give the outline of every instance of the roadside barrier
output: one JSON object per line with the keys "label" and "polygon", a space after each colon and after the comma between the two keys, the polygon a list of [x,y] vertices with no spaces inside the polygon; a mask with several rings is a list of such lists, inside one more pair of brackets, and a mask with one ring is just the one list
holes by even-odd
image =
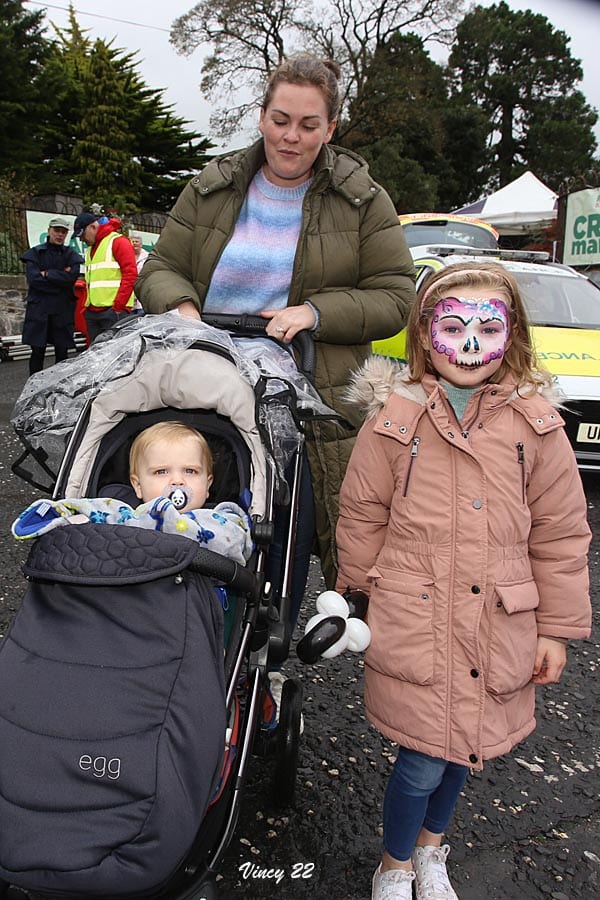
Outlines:
{"label": "roadside barrier", "polygon": [[[14,360],[29,359],[31,355],[31,347],[22,343],[21,335],[11,335],[9,336],[0,336],[0,363],[9,362]],[[76,353],[82,352],[87,346],[85,337],[81,332],[75,331],[74,336]],[[46,351],[46,356],[54,356],[54,347],[49,345]]]}

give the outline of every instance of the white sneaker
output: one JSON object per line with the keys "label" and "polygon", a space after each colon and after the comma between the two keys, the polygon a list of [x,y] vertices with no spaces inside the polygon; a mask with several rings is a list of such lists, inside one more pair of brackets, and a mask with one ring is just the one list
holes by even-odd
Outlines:
{"label": "white sneaker", "polygon": [[451,848],[447,844],[440,847],[431,846],[415,847],[412,855],[412,859],[415,875],[416,896],[417,900],[459,900],[449,881],[446,866],[446,860]]}
{"label": "white sneaker", "polygon": [[400,869],[391,869],[381,873],[381,863],[373,875],[371,900],[412,900],[413,896],[412,889],[412,885],[415,878],[415,873],[411,871],[407,871]]}

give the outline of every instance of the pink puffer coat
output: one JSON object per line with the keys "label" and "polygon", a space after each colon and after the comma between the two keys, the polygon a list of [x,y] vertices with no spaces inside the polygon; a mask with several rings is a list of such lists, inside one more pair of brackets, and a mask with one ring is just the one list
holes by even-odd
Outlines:
{"label": "pink puffer coat", "polygon": [[517,396],[512,382],[485,385],[472,395],[459,427],[443,388],[429,375],[422,385],[409,385],[398,364],[382,358],[371,358],[357,377],[351,396],[368,414],[359,434],[342,489],[337,534],[340,569],[338,588],[361,587],[370,594],[368,619],[373,640],[366,654],[366,704],[369,718],[380,731],[403,746],[479,769],[484,760],[507,752],[534,729],[534,686],[531,679],[538,635],[568,639],[588,637],[591,623],[587,561],[590,533],[586,518],[586,502],[574,456],[557,410],[540,396],[525,399]]}

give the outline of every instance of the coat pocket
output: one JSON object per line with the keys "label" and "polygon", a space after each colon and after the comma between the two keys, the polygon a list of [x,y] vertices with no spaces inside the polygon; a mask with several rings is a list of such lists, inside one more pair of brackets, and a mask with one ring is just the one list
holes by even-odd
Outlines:
{"label": "coat pocket", "polygon": [[524,583],[512,584],[495,584],[495,604],[492,611],[490,632],[487,689],[491,694],[505,694],[518,690],[530,682],[532,676],[538,637],[536,615],[535,611],[539,604],[538,588],[533,580]]}
{"label": "coat pocket", "polygon": [[383,575],[378,572],[374,579],[367,620],[373,636],[365,658],[366,664],[386,675],[415,684],[427,685],[433,682],[435,642],[433,628],[434,596],[434,583],[430,576],[396,572],[391,576]]}

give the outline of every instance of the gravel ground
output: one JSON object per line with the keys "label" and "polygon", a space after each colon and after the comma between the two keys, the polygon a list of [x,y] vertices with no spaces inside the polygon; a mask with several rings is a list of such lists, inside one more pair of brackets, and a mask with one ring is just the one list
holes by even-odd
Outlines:
{"label": "gravel ground", "polygon": [[[600,897],[600,805],[598,801],[600,754],[599,617],[600,479],[585,478],[591,526],[595,534],[590,557],[595,627],[591,640],[571,645],[568,666],[561,683],[538,692],[538,729],[510,755],[488,763],[482,773],[473,773],[468,780],[446,839],[452,848],[449,867],[460,900],[569,900]],[[298,677],[303,683],[305,730],[302,738],[295,807],[280,815],[270,803],[271,760],[252,759],[238,827],[222,865],[221,898],[296,900],[307,896],[319,900],[369,900],[371,876],[381,853],[381,801],[396,748],[367,723],[362,698],[362,657],[351,653],[311,666],[303,666],[292,651],[285,673]],[[7,533],[11,520],[38,493],[10,473],[10,462],[21,452],[9,422],[10,412],[27,374],[25,362],[0,364],[0,634],[17,610],[24,589],[20,570],[26,551]],[[303,624],[323,586],[317,561],[312,564]]]}

